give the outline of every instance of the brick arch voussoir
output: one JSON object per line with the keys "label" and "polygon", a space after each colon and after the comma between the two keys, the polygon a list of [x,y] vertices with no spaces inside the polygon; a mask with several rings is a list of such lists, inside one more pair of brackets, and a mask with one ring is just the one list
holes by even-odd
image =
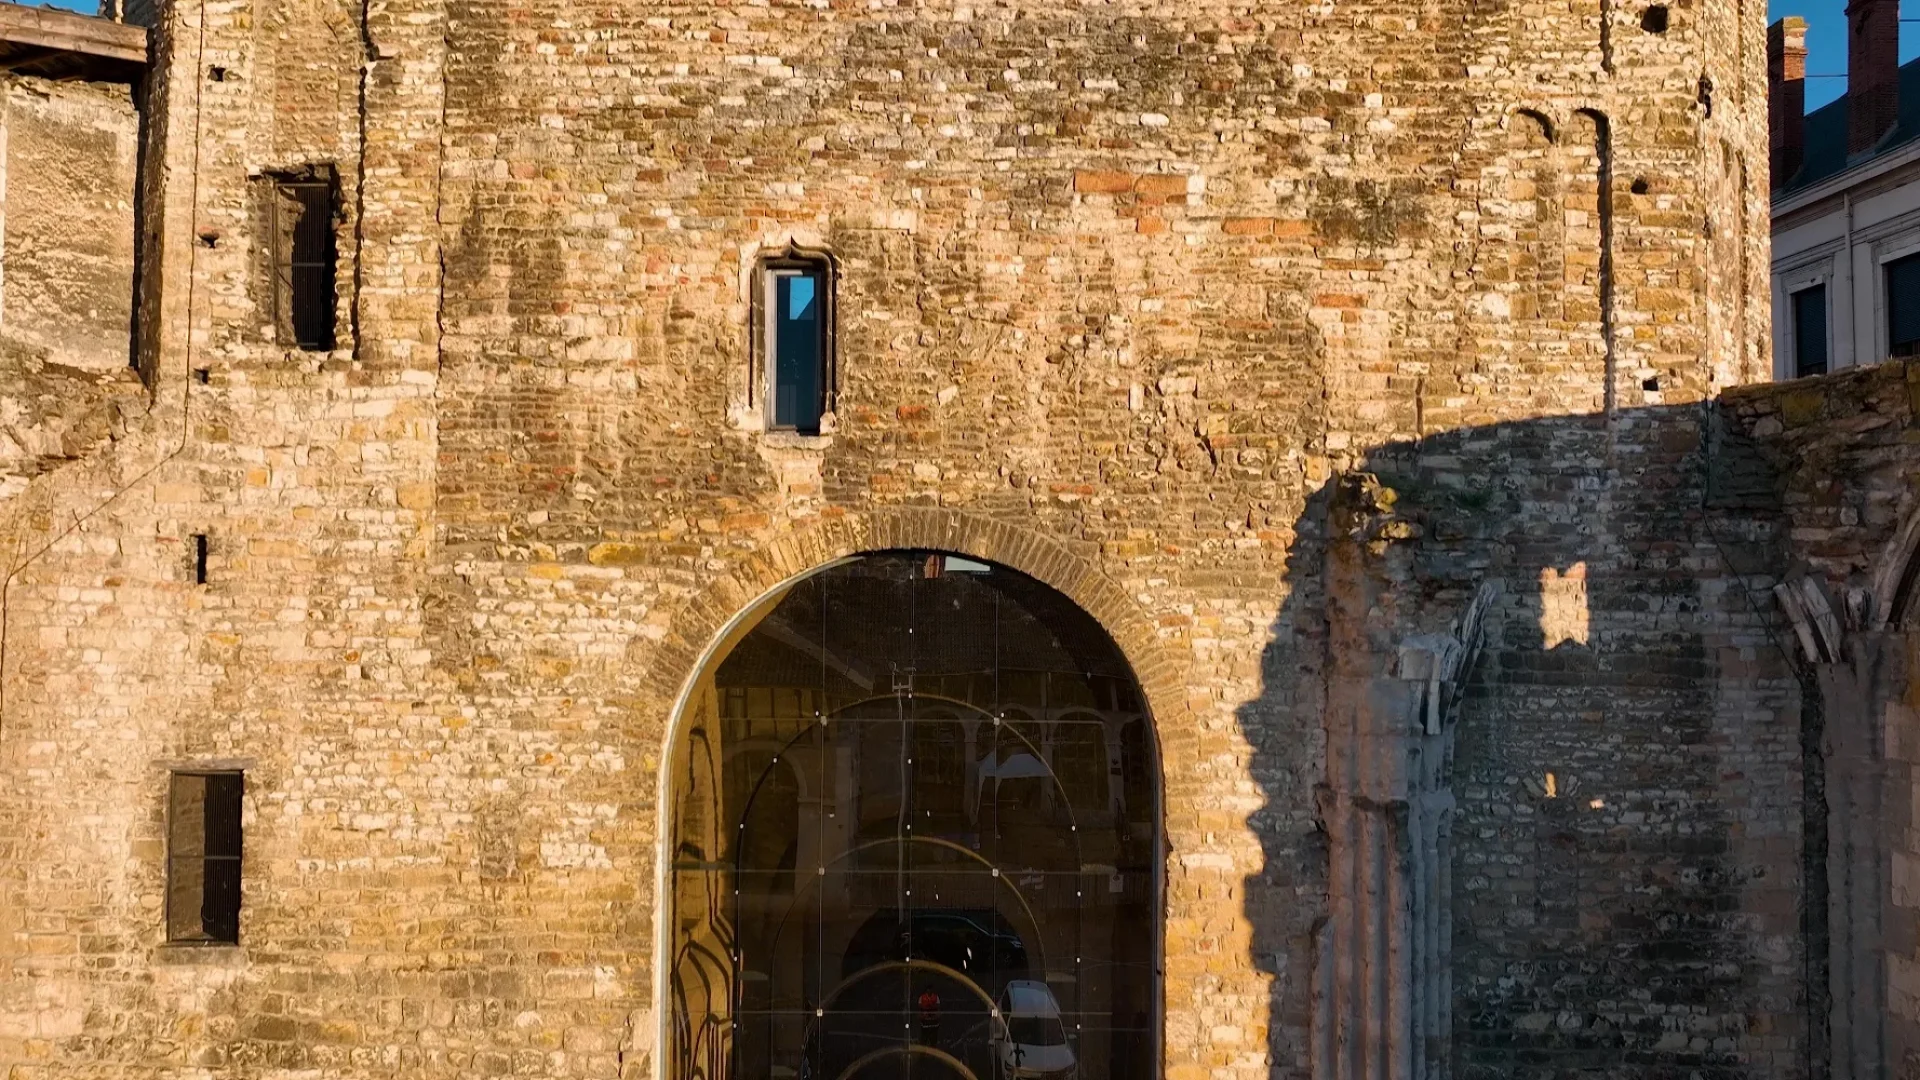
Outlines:
{"label": "brick arch voussoir", "polygon": [[[1125,590],[1088,559],[1057,540],[1029,528],[983,516],[937,508],[896,508],[840,516],[778,537],[736,561],[673,611],[644,671],[640,688],[652,706],[672,711],[715,642],[734,618],[766,593],[841,559],[888,549],[934,549],[1007,566],[1048,585],[1082,608],[1109,634],[1129,664],[1160,729],[1187,706],[1182,667],[1161,640],[1155,622]],[[667,724],[677,724],[678,716],[666,715]]]}

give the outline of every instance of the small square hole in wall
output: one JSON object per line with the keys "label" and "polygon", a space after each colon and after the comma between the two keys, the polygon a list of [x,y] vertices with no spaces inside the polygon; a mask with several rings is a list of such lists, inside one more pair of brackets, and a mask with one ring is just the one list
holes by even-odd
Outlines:
{"label": "small square hole in wall", "polygon": [[1642,28],[1650,33],[1663,34],[1668,31],[1670,24],[1670,10],[1668,6],[1663,4],[1656,4],[1648,7],[1642,15]]}

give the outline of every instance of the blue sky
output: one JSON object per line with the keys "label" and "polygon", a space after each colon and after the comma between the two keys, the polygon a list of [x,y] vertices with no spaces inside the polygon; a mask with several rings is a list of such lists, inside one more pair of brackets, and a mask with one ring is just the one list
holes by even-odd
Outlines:
{"label": "blue sky", "polygon": [[[1809,75],[1845,74],[1847,64],[1845,0],[1769,0],[1769,20],[1796,14],[1806,19],[1809,25]],[[1807,99],[1809,110],[1843,95],[1846,85],[1845,78],[1809,78]],[[1903,21],[1901,28],[1901,59],[1905,61],[1920,57],[1920,24]],[[1920,0],[1902,0],[1902,20],[1920,18]]]}
{"label": "blue sky", "polygon": [[[1808,20],[1810,53],[1808,70],[1810,75],[1843,75],[1846,69],[1845,0],[1769,0],[1769,21],[1789,15],[1800,15]],[[1815,108],[1844,94],[1845,78],[1809,78],[1808,107]],[[1901,57],[1904,62],[1920,56],[1920,22],[1903,22],[1901,29]],[[98,9],[98,0],[52,0],[52,5],[92,13]],[[1920,0],[1903,0],[1903,18],[1920,20]]]}

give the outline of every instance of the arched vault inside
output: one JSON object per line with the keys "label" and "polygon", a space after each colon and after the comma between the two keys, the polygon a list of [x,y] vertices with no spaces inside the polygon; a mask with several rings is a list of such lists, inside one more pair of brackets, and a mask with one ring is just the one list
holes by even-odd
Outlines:
{"label": "arched vault inside", "polygon": [[1013,1070],[1126,1078],[1157,1072],[1160,1016],[1160,771],[1143,695],[1125,659],[1099,624],[1060,593],[1018,571],[940,552],[888,551],[841,562],[787,586],[746,613],[714,648],[685,702],[672,760],[670,1077],[711,1078],[1012,1075]]}

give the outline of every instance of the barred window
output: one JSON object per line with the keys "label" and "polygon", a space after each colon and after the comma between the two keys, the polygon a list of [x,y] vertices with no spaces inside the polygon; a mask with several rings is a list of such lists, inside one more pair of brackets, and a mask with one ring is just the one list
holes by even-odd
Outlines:
{"label": "barred window", "polygon": [[241,890],[241,800],[244,788],[243,774],[237,771],[181,772],[171,776],[168,819],[167,936],[170,942],[212,944],[238,943]]}

